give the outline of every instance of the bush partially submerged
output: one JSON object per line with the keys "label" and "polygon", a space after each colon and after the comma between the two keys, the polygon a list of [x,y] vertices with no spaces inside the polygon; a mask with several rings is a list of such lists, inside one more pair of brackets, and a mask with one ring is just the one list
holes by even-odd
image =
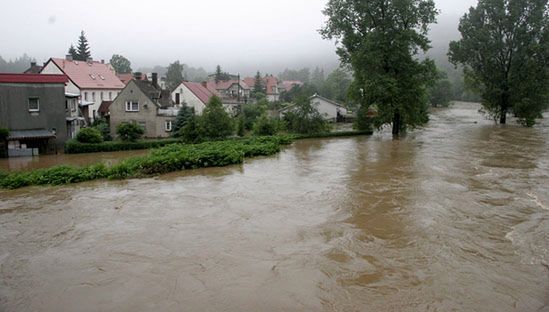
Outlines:
{"label": "bush partially submerged", "polygon": [[103,142],[103,137],[102,133],[98,130],[94,128],[83,128],[77,133],[76,138],[76,140],[81,143],[99,143]]}
{"label": "bush partially submerged", "polygon": [[109,168],[102,164],[98,164],[82,167],[60,166],[37,170],[16,172],[5,174],[0,172],[0,187],[7,188],[17,188],[32,185],[56,185],[80,182],[103,178],[118,179],[147,176],[186,169],[219,166],[242,163],[245,157],[250,157],[262,155],[271,155],[279,152],[281,144],[288,144],[292,141],[292,137],[261,137],[243,140],[233,140],[201,143],[192,145],[174,144],[153,151],[148,155],[128,158]]}
{"label": "bush partially submerged", "polygon": [[118,125],[116,131],[118,135],[123,141],[130,142],[134,142],[141,138],[142,137],[144,133],[144,129],[139,124],[131,122],[122,122],[122,123]]}

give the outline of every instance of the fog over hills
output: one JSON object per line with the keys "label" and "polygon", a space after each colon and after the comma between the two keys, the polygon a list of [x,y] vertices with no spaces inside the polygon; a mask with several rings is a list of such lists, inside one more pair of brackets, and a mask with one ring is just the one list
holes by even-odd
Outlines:
{"label": "fog over hills", "polygon": [[[237,0],[226,2],[207,0],[190,3],[173,0],[160,0],[153,2],[143,2],[98,0],[84,11],[82,2],[69,2],[58,0],[29,0],[22,2],[7,2],[0,13],[0,28],[2,43],[0,54],[4,60],[14,60],[26,53],[41,63],[53,56],[59,57],[65,55],[70,44],[76,44],[81,29],[85,30],[94,58],[109,60],[112,54],[121,54],[130,59],[135,70],[143,67],[152,68],[156,65],[166,66],[176,60],[194,67],[201,67],[211,73],[219,63],[226,71],[252,76],[258,69],[263,73],[277,74],[287,68],[320,67],[328,71],[337,67],[339,63],[334,42],[323,40],[318,32],[326,19],[322,12],[327,0],[308,0],[304,1],[282,0],[277,1]],[[433,47],[429,54],[441,63],[445,62],[449,40],[460,38],[457,29],[459,17],[465,13],[468,7],[475,4],[475,0],[454,1],[448,0],[435,0],[441,13],[438,18],[438,24],[432,26],[431,35]]]}

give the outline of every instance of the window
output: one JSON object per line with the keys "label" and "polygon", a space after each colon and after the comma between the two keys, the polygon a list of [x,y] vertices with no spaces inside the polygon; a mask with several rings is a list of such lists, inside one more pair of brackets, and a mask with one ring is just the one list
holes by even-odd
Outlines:
{"label": "window", "polygon": [[28,103],[29,111],[32,112],[38,112],[39,110],[39,98],[35,97],[33,97],[28,99]]}
{"label": "window", "polygon": [[91,74],[88,75],[94,80],[96,80],[96,79],[95,75]]}
{"label": "window", "polygon": [[139,126],[143,128],[144,131],[146,131],[146,123],[145,121],[142,121],[138,122]]}
{"label": "window", "polygon": [[112,92],[107,93],[109,94],[109,100],[112,100]]}
{"label": "window", "polygon": [[127,101],[126,104],[126,111],[129,112],[138,112],[139,110],[139,105],[138,101]]}
{"label": "window", "polygon": [[88,101],[88,93],[86,92],[84,92],[84,100],[87,101]]}
{"label": "window", "polygon": [[100,93],[100,97],[101,101],[103,101],[104,97],[102,90]]}
{"label": "window", "polygon": [[171,132],[172,130],[172,121],[166,121],[165,124],[165,131],[167,132]]}
{"label": "window", "polygon": [[95,101],[95,92],[92,92],[92,101],[96,102]]}

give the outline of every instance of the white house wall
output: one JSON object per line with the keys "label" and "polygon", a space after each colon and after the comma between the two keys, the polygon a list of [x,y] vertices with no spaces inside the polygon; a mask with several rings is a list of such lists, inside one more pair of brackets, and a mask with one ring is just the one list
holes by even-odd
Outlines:
{"label": "white house wall", "polygon": [[338,110],[340,114],[345,115],[348,111],[343,107],[338,106],[323,99],[319,98],[313,98],[311,101],[318,111],[324,118],[324,119],[331,120],[335,120],[337,117]]}
{"label": "white house wall", "polygon": [[193,107],[196,115],[201,115],[205,107],[205,104],[193,93],[184,85],[182,84],[172,92],[171,96],[174,103],[176,98],[176,93],[180,93],[180,103],[185,105],[189,107]]}

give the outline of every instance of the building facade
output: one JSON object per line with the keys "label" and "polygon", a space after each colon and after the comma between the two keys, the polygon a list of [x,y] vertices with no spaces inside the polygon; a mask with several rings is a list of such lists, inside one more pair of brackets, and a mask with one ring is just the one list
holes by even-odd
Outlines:
{"label": "building facade", "polygon": [[88,106],[89,116],[85,116],[87,120],[92,121],[98,118],[98,113],[100,106],[103,101],[112,101],[125,86],[123,82],[117,77],[114,70],[110,65],[103,62],[94,61],[91,59],[87,61],[74,61],[69,55],[65,59],[57,58],[52,58],[46,63],[42,69],[41,74],[63,74],[67,76],[69,80],[66,87],[66,93],[73,94],[79,94],[79,106]]}
{"label": "building facade", "polygon": [[116,138],[116,129],[122,122],[132,122],[138,124],[145,129],[144,138],[162,138],[170,136],[178,111],[171,100],[169,92],[160,88],[156,83],[156,78],[153,81],[131,80],[115,99],[109,107],[111,135]]}
{"label": "building facade", "polygon": [[0,74],[0,127],[6,128],[10,131],[8,139],[8,152],[10,156],[30,156],[38,154],[50,154],[60,149],[68,138],[67,127],[67,117],[65,88],[68,79],[66,75],[16,74]]}

